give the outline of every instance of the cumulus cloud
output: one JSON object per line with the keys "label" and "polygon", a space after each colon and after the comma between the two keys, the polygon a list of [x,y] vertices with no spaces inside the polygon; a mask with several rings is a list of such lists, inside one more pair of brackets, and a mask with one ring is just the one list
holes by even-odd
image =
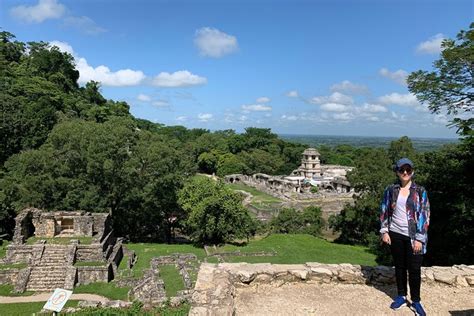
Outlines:
{"label": "cumulus cloud", "polygon": [[419,103],[415,95],[414,95],[410,93],[406,94],[393,93],[391,94],[385,95],[378,98],[378,101],[383,104],[388,105],[392,105],[411,106],[419,106]]}
{"label": "cumulus cloud", "polygon": [[50,47],[56,46],[61,52],[66,52],[74,56],[75,56],[74,50],[73,50],[72,46],[65,42],[57,41],[53,41],[49,42],[49,44]]}
{"label": "cumulus cloud", "polygon": [[212,120],[213,116],[213,114],[207,113],[202,113],[198,114],[198,120],[202,122],[207,122],[211,120]]}
{"label": "cumulus cloud", "polygon": [[82,16],[78,17],[74,16],[69,16],[64,19],[64,24],[65,26],[75,28],[80,31],[84,33],[89,35],[93,35],[105,32],[108,30],[98,26],[93,20],[86,16]]}
{"label": "cumulus cloud", "polygon": [[381,113],[388,112],[387,108],[381,105],[377,104],[373,104],[365,103],[361,108],[360,106],[360,110],[366,113]]}
{"label": "cumulus cloud", "polygon": [[260,97],[256,99],[256,102],[259,103],[267,103],[271,101],[271,99],[267,97]]}
{"label": "cumulus cloud", "polygon": [[143,94],[139,94],[137,97],[138,100],[143,102],[147,102],[151,101],[151,97],[147,95]]}
{"label": "cumulus cloud", "polygon": [[352,94],[364,94],[368,92],[368,88],[364,85],[355,84],[347,80],[345,80],[340,83],[335,84],[330,87],[331,92],[344,92]]}
{"label": "cumulus cloud", "polygon": [[336,103],[324,103],[326,104],[322,104],[320,108],[324,111],[333,112],[344,112],[349,110],[349,108],[347,105]]}
{"label": "cumulus cloud", "polygon": [[48,19],[56,19],[60,18],[64,15],[66,11],[66,7],[55,0],[39,0],[38,4],[30,6],[22,5],[14,7],[10,9],[10,13],[14,18],[30,23],[40,23]]}
{"label": "cumulus cloud", "polygon": [[285,95],[288,97],[295,98],[299,97],[298,91],[294,90],[290,91]]}
{"label": "cumulus cloud", "polygon": [[283,120],[291,121],[295,121],[298,120],[298,117],[294,115],[282,115],[281,118]]}
{"label": "cumulus cloud", "polygon": [[86,83],[92,80],[100,82],[105,86],[133,86],[142,83],[146,76],[143,72],[129,69],[124,69],[116,71],[111,71],[107,66],[101,65],[97,67],[90,66],[85,58],[79,57],[68,43],[59,41],[52,41],[49,46],[57,46],[62,52],[67,52],[74,56],[76,61],[76,69],[79,71],[80,75],[78,82],[82,84]]}
{"label": "cumulus cloud", "polygon": [[207,79],[194,74],[186,70],[178,71],[172,73],[162,72],[153,78],[152,84],[159,87],[182,87],[200,85],[207,83]]}
{"label": "cumulus cloud", "polygon": [[176,121],[181,122],[183,122],[187,121],[187,117],[185,116],[178,116],[176,119]]}
{"label": "cumulus cloud", "polygon": [[354,117],[351,113],[347,112],[342,112],[344,113],[336,113],[332,115],[333,119],[340,121],[349,121],[354,119]]}
{"label": "cumulus cloud", "polygon": [[319,96],[311,98],[309,102],[313,104],[336,103],[343,104],[352,104],[353,102],[353,98],[339,92],[335,92],[328,96]]}
{"label": "cumulus cloud", "polygon": [[442,41],[443,41],[445,37],[442,33],[438,33],[430,38],[429,40],[422,42],[416,47],[416,52],[420,54],[438,54],[442,51],[441,47]]}
{"label": "cumulus cloud", "polygon": [[271,111],[272,109],[272,107],[267,105],[258,104],[255,104],[251,105],[242,105],[242,110],[246,111],[247,112],[256,111],[254,112]]}
{"label": "cumulus cloud", "polygon": [[446,125],[448,124],[448,118],[443,114],[436,114],[433,118],[433,120],[434,122],[439,124]]}
{"label": "cumulus cloud", "polygon": [[214,28],[204,27],[197,30],[195,34],[194,42],[200,53],[203,56],[215,58],[219,58],[232,53],[238,49],[238,43],[236,37],[225,33]]}
{"label": "cumulus cloud", "polygon": [[407,85],[406,80],[408,76],[408,72],[404,70],[400,69],[393,72],[390,71],[386,68],[381,68],[379,72],[380,75],[402,85]]}
{"label": "cumulus cloud", "polygon": [[132,86],[140,84],[145,78],[145,74],[141,71],[137,71],[129,69],[124,69],[116,71],[112,71],[106,66],[102,65],[95,67],[90,66],[85,58],[78,58],[76,67],[80,74],[79,83],[85,83],[92,80],[100,82],[105,86]]}

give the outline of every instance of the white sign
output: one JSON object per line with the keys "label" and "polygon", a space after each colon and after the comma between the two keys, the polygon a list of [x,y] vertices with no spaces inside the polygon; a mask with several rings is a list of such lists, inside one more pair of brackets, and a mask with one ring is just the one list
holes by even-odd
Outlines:
{"label": "white sign", "polygon": [[48,300],[44,306],[43,309],[51,310],[56,312],[60,312],[64,306],[68,299],[69,299],[73,292],[71,291],[57,288],[52,295]]}

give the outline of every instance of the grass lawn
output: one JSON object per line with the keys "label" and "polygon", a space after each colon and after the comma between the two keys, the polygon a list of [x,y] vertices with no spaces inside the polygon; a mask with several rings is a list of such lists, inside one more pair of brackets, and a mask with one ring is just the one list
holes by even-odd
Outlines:
{"label": "grass lawn", "polygon": [[5,257],[6,253],[6,249],[8,244],[9,244],[9,242],[4,240],[2,244],[1,246],[0,244],[0,258],[1,258]]}
{"label": "grass lawn", "polygon": [[26,244],[31,245],[36,243],[37,241],[42,240],[46,240],[47,245],[48,244],[63,244],[65,245],[70,244],[71,239],[72,240],[79,240],[80,244],[83,244],[88,245],[92,243],[93,237],[54,237],[50,238],[42,237],[30,237],[26,240]]}
{"label": "grass lawn", "polygon": [[74,288],[74,294],[83,293],[88,293],[101,295],[110,299],[115,300],[127,300],[128,296],[128,291],[131,289],[128,287],[121,288],[116,286],[114,282],[107,283],[103,282],[96,282],[85,285],[81,285]]}
{"label": "grass lawn", "polygon": [[175,265],[163,265],[159,266],[160,276],[163,280],[165,284],[165,288],[167,297],[176,296],[177,292],[185,289],[184,286],[181,275],[179,274],[178,270]]}
{"label": "grass lawn", "polygon": [[0,287],[0,296],[29,296],[35,293],[35,292],[30,291],[26,291],[22,293],[12,293],[14,287],[12,286],[14,285],[6,284],[1,284]]}
{"label": "grass lawn", "polygon": [[[20,316],[32,315],[39,312],[45,304],[47,302],[32,302],[30,303],[18,303],[4,304],[0,304],[0,314],[3,316],[17,316],[22,315]],[[79,301],[68,301],[65,305],[65,307],[76,307]]]}
{"label": "grass lawn", "polygon": [[277,256],[259,257],[242,257],[238,256],[232,257],[224,257],[227,262],[238,262],[261,263],[266,262],[280,264],[293,264],[309,262],[332,263],[346,263],[376,266],[375,256],[367,251],[367,248],[360,246],[351,246],[332,243],[320,238],[302,234],[274,234],[262,239],[251,241],[248,245],[240,246],[226,245],[218,249],[222,252],[229,252],[239,250],[242,252],[277,251]]}
{"label": "grass lawn", "polygon": [[22,269],[27,267],[29,265],[26,263],[15,263],[13,264],[0,264],[0,270],[9,269],[14,269],[14,268],[18,269]]}
{"label": "grass lawn", "polygon": [[229,183],[225,185],[234,190],[240,190],[245,191],[251,194],[252,194],[253,198],[252,197],[252,202],[259,203],[279,203],[283,201],[279,199],[261,191],[257,190],[257,189],[242,183]]}
{"label": "grass lawn", "polygon": [[165,244],[143,243],[130,243],[125,245],[125,247],[131,250],[134,250],[138,257],[137,262],[132,270],[134,277],[142,277],[144,269],[150,269],[150,262],[153,257],[163,256],[168,255],[175,253],[194,253],[199,260],[203,261],[206,255],[204,249],[196,247],[192,245],[186,244]]}

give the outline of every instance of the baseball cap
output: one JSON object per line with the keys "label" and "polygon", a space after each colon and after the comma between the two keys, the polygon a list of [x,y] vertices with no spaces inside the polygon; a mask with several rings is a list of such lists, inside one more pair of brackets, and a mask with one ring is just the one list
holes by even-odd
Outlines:
{"label": "baseball cap", "polygon": [[408,165],[412,168],[414,168],[414,164],[410,159],[406,158],[401,158],[403,159],[398,160],[396,164],[396,168],[397,170],[401,168],[404,165]]}

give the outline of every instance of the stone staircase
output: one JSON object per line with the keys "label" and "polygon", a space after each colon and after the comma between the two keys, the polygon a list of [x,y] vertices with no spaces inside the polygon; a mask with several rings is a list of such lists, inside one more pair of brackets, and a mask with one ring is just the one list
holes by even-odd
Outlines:
{"label": "stone staircase", "polygon": [[71,265],[68,264],[66,259],[68,251],[68,246],[64,245],[46,245],[40,261],[33,266],[31,271],[26,289],[28,291],[36,291],[40,292],[51,291],[57,288],[63,288],[65,283],[67,268]]}

